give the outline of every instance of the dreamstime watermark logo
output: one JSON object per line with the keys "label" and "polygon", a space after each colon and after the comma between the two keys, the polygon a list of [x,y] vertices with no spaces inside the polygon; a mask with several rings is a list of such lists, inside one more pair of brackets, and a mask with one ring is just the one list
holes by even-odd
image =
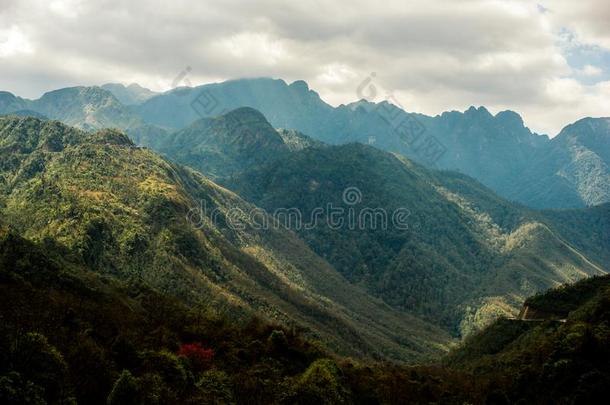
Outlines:
{"label": "dreamstime watermark logo", "polygon": [[208,88],[204,87],[195,97],[190,104],[191,108],[202,118],[212,116],[221,115],[229,111],[228,109],[223,107],[216,96],[213,95],[213,94]]}
{"label": "dreamstime watermark logo", "polygon": [[359,204],[362,200],[362,194],[360,190],[356,187],[348,187],[343,191],[342,195],[342,199],[344,203],[348,205],[352,205]]}
{"label": "dreamstime watermark logo", "polygon": [[[445,153],[447,149],[437,138],[430,134],[426,134],[426,128],[416,117],[413,113],[406,113],[402,105],[390,91],[386,91],[386,95],[381,102],[376,104],[375,110],[378,114],[392,129],[392,130],[406,147],[414,152],[414,154],[428,164],[433,166]],[[359,99],[374,102],[379,94],[378,87],[373,81],[377,74],[373,72],[358,85],[356,92]],[[371,144],[377,143],[375,137],[369,137],[368,143]]]}
{"label": "dreamstime watermark logo", "polygon": [[[206,85],[201,88],[194,88],[194,90],[198,91],[195,97],[189,103],[192,110],[202,118],[213,116],[221,115],[229,111],[227,108],[223,107],[218,99]],[[192,88],[193,86],[191,81],[188,76],[190,75],[193,69],[189,66],[187,66],[178,73],[171,83],[172,88],[187,87]],[[176,92],[176,96],[183,97],[191,94],[188,92]]]}
{"label": "dreamstime watermark logo", "polygon": [[227,227],[234,230],[243,230],[247,228],[262,230],[285,228],[295,231],[312,230],[318,227],[324,227],[334,230],[379,230],[384,231],[391,228],[395,230],[408,230],[411,211],[403,207],[395,209],[389,212],[385,208],[361,206],[363,199],[362,192],[356,187],[348,187],[343,190],[341,198],[342,204],[334,204],[330,202],[323,206],[318,206],[306,212],[298,208],[277,208],[272,213],[256,207],[246,211],[239,207],[223,209],[217,207],[209,208],[206,201],[200,201],[199,206],[191,208],[187,214],[186,219],[196,227],[201,228],[208,224],[220,227]]}
{"label": "dreamstime watermark logo", "polygon": [[180,86],[192,87],[192,84],[188,77],[189,73],[193,70],[190,66],[186,66],[173,80],[171,86],[173,88],[182,87]]}

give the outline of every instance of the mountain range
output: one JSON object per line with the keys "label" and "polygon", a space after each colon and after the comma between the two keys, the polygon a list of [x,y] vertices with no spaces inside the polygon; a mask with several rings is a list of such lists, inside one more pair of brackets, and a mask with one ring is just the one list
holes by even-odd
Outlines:
{"label": "mountain range", "polygon": [[[434,117],[406,112],[390,102],[373,103],[363,100],[334,108],[327,104],[301,80],[287,85],[283,80],[261,79],[249,79],[174,90],[150,99],[136,108],[144,120],[153,124],[180,129],[203,117],[214,116],[242,106],[250,106],[262,112],[274,127],[291,128],[330,144],[354,142],[367,143],[388,151],[400,153],[427,166],[458,171],[473,177],[503,196],[536,208],[556,208],[583,207],[610,201],[607,192],[609,174],[606,143],[610,136],[604,119],[589,119],[597,123],[588,129],[581,125],[568,126],[559,136],[552,138],[530,132],[517,112],[505,111],[492,115],[485,107],[471,108],[464,112],[450,111]],[[596,185],[585,184],[581,176],[564,174],[565,170],[576,167],[595,167],[595,172],[587,178]],[[574,141],[562,140],[568,137],[580,137],[588,130],[599,142],[579,143],[580,149],[573,147]],[[553,184],[547,192],[541,192],[537,187],[541,174]],[[562,159],[548,165],[550,155],[561,155]],[[572,135],[564,136],[564,132],[572,130]]]}
{"label": "mountain range", "polygon": [[[185,130],[178,132],[158,148],[169,158],[213,176],[214,180],[270,213],[280,213],[285,226],[293,229],[316,253],[327,260],[349,281],[364,288],[397,309],[417,314],[455,334],[470,334],[499,315],[514,316],[524,299],[535,292],[588,275],[604,273],[609,244],[582,236],[572,237],[579,228],[563,227],[560,233],[554,212],[537,212],[499,198],[490,190],[466,176],[450,172],[435,172],[401,157],[358,143],[335,146],[322,144],[300,135],[302,147],[291,150],[262,114],[250,108],[241,108],[218,117],[201,119]],[[353,211],[353,216],[365,222],[333,229],[327,208],[329,204],[345,212]],[[405,219],[404,229],[393,225],[391,215],[404,209]],[[358,202],[352,205],[345,201],[345,190],[357,192]],[[608,235],[609,223],[605,221],[592,234]],[[566,239],[581,241],[580,249],[574,249]],[[318,219],[316,226],[307,227],[312,218]],[[315,214],[321,208],[326,210],[319,219]],[[596,259],[586,259],[592,253]]]}
{"label": "mountain range", "polygon": [[32,112],[86,129],[113,127],[127,130],[138,144],[157,148],[159,140],[176,131],[184,130],[201,118],[217,116],[243,106],[251,107],[261,112],[273,127],[295,130],[322,142],[335,145],[353,142],[370,144],[380,149],[401,154],[428,167],[457,171],[473,177],[505,198],[536,208],[579,208],[609,202],[610,163],[608,159],[608,118],[588,118],[568,126],[553,138],[531,132],[517,113],[505,110],[494,115],[483,107],[469,109],[463,112],[451,111],[433,117],[404,111],[392,99],[376,103],[361,100],[350,104],[334,107],[326,103],[303,80],[288,84],[282,80],[260,78],[236,80],[194,87],[182,87],[159,94],[135,85],[108,84],[101,87],[64,89],[48,93],[38,100],[26,100],[5,92],[0,94],[0,114]]}
{"label": "mountain range", "polygon": [[[609,223],[608,204],[582,211],[577,221],[565,221],[566,211],[536,211],[504,200],[476,181],[458,173],[432,171],[419,164],[364,144],[327,145],[294,131],[275,130],[261,113],[247,106],[213,118],[204,118],[166,138],[158,147],[165,156],[209,175],[225,189],[186,167],[177,166],[132,143],[123,133],[109,129],[86,133],[53,121],[17,116],[2,119],[0,151],[2,155],[1,204],[4,220],[30,241],[52,240],[74,253],[93,270],[122,278],[134,277],[190,302],[204,296],[222,296],[241,310],[264,313],[272,307],[272,319],[301,324],[341,351],[343,342],[318,317],[334,319],[331,324],[343,323],[346,330],[358,335],[359,353],[408,359],[431,354],[423,341],[435,335],[440,348],[454,337],[472,334],[499,316],[514,316],[527,295],[587,276],[607,272]],[[364,221],[358,226],[331,227],[328,211],[318,218],[313,212],[330,204]],[[243,215],[255,211],[268,223],[285,221],[271,229],[259,229],[260,218]],[[398,343],[401,328],[414,338],[411,344]],[[346,189],[357,192],[356,204],[346,200]],[[404,223],[393,223],[396,212],[402,213]],[[195,211],[196,225],[184,221]],[[314,217],[320,222],[309,228],[306,222]],[[289,223],[298,212],[299,226]],[[353,323],[366,317],[367,325]],[[319,309],[320,300],[329,304]],[[411,345],[411,352],[400,352]],[[593,222],[597,227],[581,226]]]}
{"label": "mountain range", "polygon": [[144,124],[138,115],[133,113],[125,106],[110,92],[97,87],[72,87],[49,92],[44,94],[41,98],[34,100],[23,99],[6,92],[0,93],[0,113],[7,114],[27,115],[23,111],[32,111],[47,118],[61,121],[67,124],[88,130],[104,128],[119,128],[124,129],[131,128]]}
{"label": "mountain range", "polygon": [[[136,86],[107,85],[93,88],[79,87],[47,93],[40,100],[28,101],[3,92],[0,105],[5,112],[53,118],[92,132],[97,128],[113,127],[125,130],[137,144],[149,146],[170,160],[191,167],[269,213],[285,209],[296,209],[306,219],[323,203],[336,202],[341,209],[342,191],[355,186],[363,199],[359,208],[381,209],[388,214],[402,207],[407,211],[409,230],[363,229],[335,232],[325,226],[294,230],[316,257],[324,259],[339,275],[396,310],[416,316],[456,336],[473,333],[499,315],[514,315],[525,297],[556,284],[607,271],[608,245],[577,225],[566,228],[558,218],[559,213],[537,211],[495,196],[492,190],[503,189],[531,207],[582,207],[586,195],[587,205],[604,204],[608,185],[607,148],[610,135],[606,119],[586,119],[568,127],[552,140],[529,132],[516,112],[505,111],[493,116],[483,107],[431,117],[407,113],[386,102],[378,104],[363,101],[336,108],[327,105],[303,82],[292,83],[267,79],[251,79],[192,88],[181,88],[159,95]],[[388,117],[402,117],[429,136],[442,142],[443,154],[432,163],[403,141],[404,134],[397,133]],[[477,178],[481,184],[454,171],[428,171],[429,166],[453,168]],[[252,107],[242,107],[220,114],[233,106],[253,104],[269,113],[270,118]],[[527,186],[515,186],[510,177],[519,177]],[[595,229],[607,234],[607,220]],[[409,157],[411,161],[384,151],[393,150]]]}
{"label": "mountain range", "polygon": [[304,328],[339,352],[377,357],[388,357],[409,361],[441,351],[451,340],[448,334],[437,327],[414,316],[393,309],[349,283],[326,261],[315,254],[291,232],[280,227],[266,230],[256,228],[253,218],[244,218],[239,226],[231,226],[234,211],[249,212],[252,206],[233,193],[215,184],[196,172],[168,162],[147,149],[138,148],[123,133],[112,130],[84,132],[59,123],[31,118],[0,118],[0,209],[4,223],[29,240],[39,243],[51,242],[93,272],[124,280],[134,279],[160,291],[191,303],[205,302],[227,307],[238,317],[240,313],[257,313],[275,321]]}
{"label": "mountain range", "polygon": [[373,103],[363,100],[334,108],[326,103],[302,81],[288,84],[280,80],[250,79],[156,93],[136,85],[68,88],[50,92],[35,101],[0,92],[0,151],[0,361],[0,403],[17,401],[107,403],[165,403],[236,402],[311,403],[332,399],[332,403],[393,403],[398,398],[412,398],[415,403],[508,403],[528,399],[545,402],[527,381],[546,387],[553,401],[585,401],[604,387],[607,376],[607,286],[610,258],[610,211],[609,174],[610,119],[586,118],[568,126],[553,139],[530,132],[518,114],[507,110],[494,115],[482,107],[432,117],[406,112],[389,102]]}

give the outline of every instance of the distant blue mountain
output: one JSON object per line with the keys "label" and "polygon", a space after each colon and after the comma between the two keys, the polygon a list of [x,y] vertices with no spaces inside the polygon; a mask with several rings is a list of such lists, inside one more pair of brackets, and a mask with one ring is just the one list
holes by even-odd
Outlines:
{"label": "distant blue mountain", "polygon": [[154,97],[134,108],[143,119],[152,124],[180,129],[203,117],[215,116],[244,105],[260,110],[274,127],[292,128],[329,144],[342,144],[352,142],[367,143],[384,150],[400,153],[416,161],[435,168],[456,170],[472,176],[503,195],[510,189],[518,174],[524,171],[531,163],[535,155],[549,143],[549,138],[532,133],[524,124],[520,116],[515,112],[507,111],[492,115],[484,107],[476,108],[472,107],[464,112],[451,111],[434,117],[406,112],[388,102],[372,103],[364,100],[334,108],[326,103],[301,80],[288,85],[284,80],[263,79],[244,79],[190,88],[180,88]]}
{"label": "distant blue mountain", "polygon": [[127,86],[117,83],[109,83],[101,86],[101,88],[110,91],[123,105],[132,105],[139,104],[158,94],[160,94],[143,87],[136,83],[133,83]]}
{"label": "distant blue mountain", "polygon": [[610,118],[585,118],[565,127],[560,134],[539,150],[528,167],[518,177],[519,181],[514,181],[512,190],[507,191],[507,195],[532,207],[541,208],[549,207],[558,208],[583,207],[602,204],[610,201]]}
{"label": "distant blue mountain", "polygon": [[48,93],[38,100],[26,100],[6,92],[0,92],[0,115],[28,110],[86,129],[110,126],[126,130],[137,143],[157,149],[172,132],[184,129],[200,119],[218,116],[241,107],[251,107],[261,112],[273,127],[291,129],[328,144],[343,144],[353,142],[369,144],[383,150],[399,153],[428,167],[457,171],[475,178],[504,197],[538,208],[582,207],[610,202],[610,173],[608,161],[608,140],[610,133],[606,120],[587,119],[568,126],[554,139],[531,132],[517,112],[505,111],[493,115],[483,107],[472,107],[463,112],[453,111],[431,116],[407,112],[388,102],[374,103],[363,100],[336,107],[327,104],[303,80],[289,84],[282,80],[259,78],[235,80],[190,88],[185,86],[158,95],[137,85],[126,86],[110,84],[99,87],[80,87],[63,89]]}
{"label": "distant blue mountain", "polygon": [[144,124],[140,117],[123,104],[110,92],[99,87],[71,87],[45,93],[42,97],[36,100],[23,99],[7,92],[0,93],[0,114],[8,114],[26,110],[84,129],[96,129],[110,127],[125,129],[136,127]]}

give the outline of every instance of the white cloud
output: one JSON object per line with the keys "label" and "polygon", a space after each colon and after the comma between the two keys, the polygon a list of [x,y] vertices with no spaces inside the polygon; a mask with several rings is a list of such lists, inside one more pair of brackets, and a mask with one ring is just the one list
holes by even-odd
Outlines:
{"label": "white cloud", "polygon": [[280,39],[274,38],[265,33],[249,32],[243,32],[230,36],[227,38],[222,38],[216,45],[218,54],[224,53],[232,57],[236,63],[247,60],[251,63],[256,63],[264,65],[273,65],[278,63],[283,59],[284,55],[283,47]]}
{"label": "white cloud", "polygon": [[576,33],[579,39],[583,42],[600,46],[610,50],[610,8],[607,0],[583,0],[579,1],[569,0],[555,0],[551,1],[544,1],[544,5],[550,9],[548,15],[556,27],[562,27],[567,28]]}
{"label": "white cloud", "polygon": [[[523,114],[527,124],[535,130],[554,135],[567,123],[584,115],[610,115],[607,83],[600,72],[608,67],[593,65],[577,70],[570,67],[566,59],[566,42],[560,40],[561,29],[569,29],[580,42],[610,48],[610,17],[605,0],[541,2],[540,6],[525,0],[458,0],[454,1],[392,0],[384,2],[319,0],[314,2],[266,0],[185,1],[54,0],[51,4],[40,0],[5,0],[0,8],[0,26],[13,27],[0,34],[0,88],[31,97],[58,87],[80,84],[99,84],[109,81],[137,82],[157,90],[166,90],[186,66],[193,67],[186,78],[193,84],[242,77],[271,76],[291,80],[304,79],[331,104],[347,103],[357,99],[356,88],[371,72],[377,72],[376,85],[391,90],[407,109],[434,114],[450,109],[465,109],[471,105],[485,105],[493,111],[510,108]],[[579,77],[594,77],[602,82],[593,85],[579,82]],[[48,17],[49,9],[57,18]]]}
{"label": "white cloud", "polygon": [[585,65],[579,72],[585,76],[593,77],[594,76],[599,76],[603,73],[603,69],[599,67],[591,65]]}
{"label": "white cloud", "polygon": [[81,6],[81,0],[54,0],[49,3],[49,8],[51,12],[61,17],[72,18],[77,18],[79,14]]}
{"label": "white cloud", "polygon": [[30,54],[34,51],[32,45],[28,39],[20,29],[20,28],[14,25],[9,29],[4,31],[0,30],[0,58],[4,58],[14,56],[20,54]]}

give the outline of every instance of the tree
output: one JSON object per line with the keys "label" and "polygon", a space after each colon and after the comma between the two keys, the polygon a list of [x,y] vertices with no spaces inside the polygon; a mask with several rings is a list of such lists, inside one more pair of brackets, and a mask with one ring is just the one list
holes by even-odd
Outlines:
{"label": "tree", "polygon": [[41,405],[46,404],[44,397],[44,389],[30,381],[25,381],[19,373],[15,372],[12,372],[0,377],[0,403],[6,404],[23,405]]}
{"label": "tree", "polygon": [[210,370],[203,373],[197,385],[199,393],[198,397],[196,399],[198,404],[234,404],[235,402],[229,378],[225,372],[216,370]]}
{"label": "tree", "polygon": [[288,341],[284,331],[280,330],[273,330],[270,335],[268,339],[268,347],[271,352],[280,352],[285,350],[288,345]]}
{"label": "tree", "polygon": [[187,384],[187,373],[180,359],[174,354],[167,351],[147,351],[143,353],[144,363],[144,369],[149,372],[158,374],[168,386],[178,394],[184,390]]}
{"label": "tree", "polygon": [[49,402],[58,402],[69,398],[67,378],[68,370],[67,365],[61,353],[53,346],[48,341],[44,335],[37,333],[27,333],[16,340],[12,347],[11,354],[15,371],[19,372],[25,379],[43,388],[45,400]]}
{"label": "tree", "polygon": [[107,399],[107,405],[131,405],[140,403],[139,398],[137,381],[128,370],[123,370],[123,371],[115,383]]}
{"label": "tree", "polygon": [[318,404],[342,404],[350,402],[350,392],[348,387],[344,384],[342,371],[336,363],[329,359],[319,359],[312,363],[304,373],[297,379],[296,396],[290,400],[294,403],[303,404],[315,403]]}
{"label": "tree", "polygon": [[209,368],[214,358],[214,351],[208,348],[204,348],[200,343],[193,343],[191,344],[183,344],[178,351],[177,354],[184,357],[188,359],[191,366],[195,371],[200,371]]}

